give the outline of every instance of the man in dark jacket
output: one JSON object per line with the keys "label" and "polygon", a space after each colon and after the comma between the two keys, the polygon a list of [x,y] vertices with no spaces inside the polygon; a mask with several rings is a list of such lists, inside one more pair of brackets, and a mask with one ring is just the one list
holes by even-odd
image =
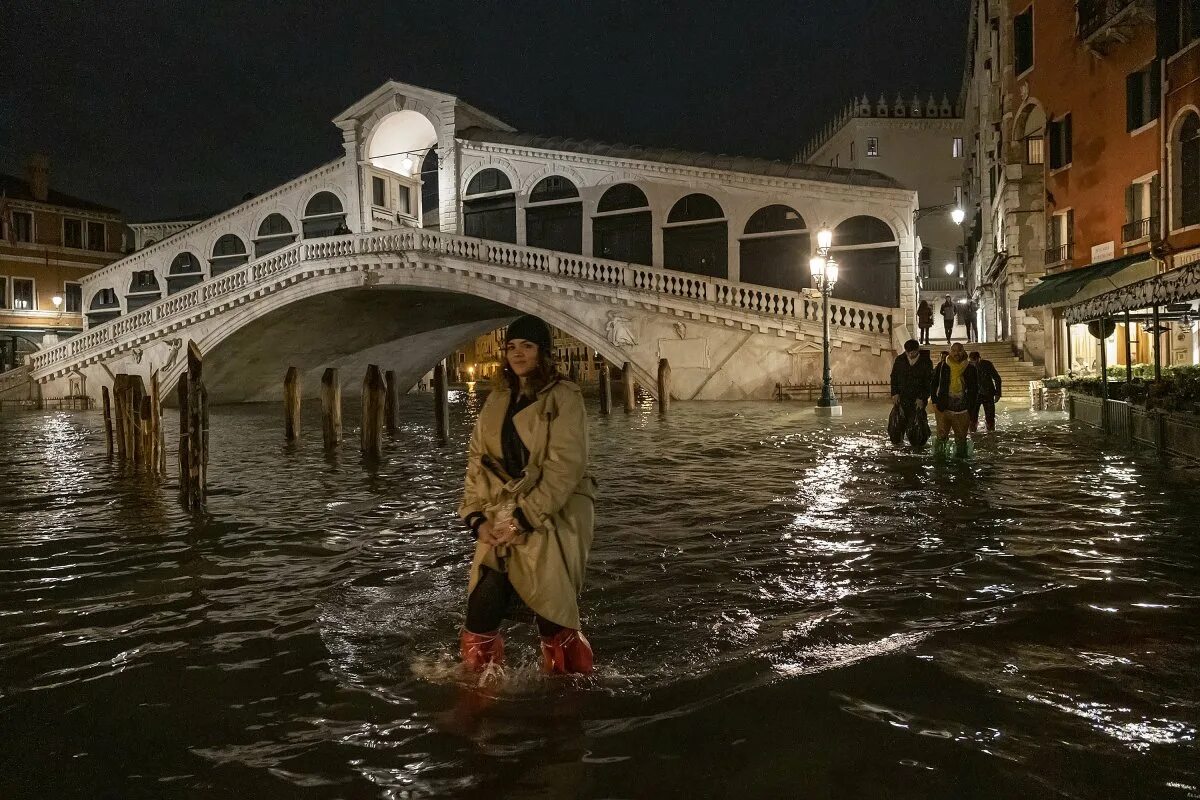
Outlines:
{"label": "man in dark jacket", "polygon": [[979,388],[975,404],[971,408],[970,420],[972,432],[977,429],[981,404],[985,412],[986,428],[988,432],[993,432],[995,428],[995,405],[1001,396],[1001,379],[993,363],[988,360],[981,358],[981,354],[977,351],[972,351],[969,356],[969,360],[977,371]]}
{"label": "man in dark jacket", "polygon": [[957,314],[957,310],[952,300],[950,295],[946,295],[943,303],[939,309],[939,312],[943,319],[947,343],[950,343]]}
{"label": "man in dark jacket", "polygon": [[909,339],[904,346],[904,353],[896,357],[891,372],[891,397],[893,404],[899,406],[902,424],[899,428],[900,436],[892,435],[893,441],[898,444],[909,427],[909,423],[914,413],[925,408],[928,401],[932,372],[932,363],[927,351],[922,351],[917,340]]}
{"label": "man in dark jacket", "polygon": [[950,432],[954,433],[957,451],[962,455],[967,454],[967,439],[970,423],[969,411],[974,408],[978,397],[979,387],[978,373],[969,360],[964,345],[956,342],[951,347],[948,357],[942,360],[934,369],[930,387],[930,393],[936,409],[937,427],[937,436],[940,443],[946,442]]}

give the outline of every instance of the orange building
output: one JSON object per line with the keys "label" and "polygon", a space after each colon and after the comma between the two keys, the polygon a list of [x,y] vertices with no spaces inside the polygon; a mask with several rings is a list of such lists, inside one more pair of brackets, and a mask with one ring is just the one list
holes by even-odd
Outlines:
{"label": "orange building", "polygon": [[0,373],[19,365],[27,355],[42,346],[82,331],[85,307],[80,284],[83,277],[121,257],[124,228],[117,210],[50,189],[48,161],[40,156],[30,160],[26,178],[0,174]]}
{"label": "orange building", "polygon": [[[1027,314],[1040,314],[1046,334],[1048,372],[1052,374],[1095,367],[1097,347],[1083,326],[1066,326],[1063,310],[1094,295],[1156,274],[1158,267],[1149,250],[1159,238],[1160,99],[1154,2],[1147,0],[1018,0],[1010,2],[1008,16],[1013,46],[1013,75],[1007,96],[1014,99],[1013,138],[1025,140],[1025,148],[1043,161],[1045,242],[1043,279],[1023,294],[1018,305]],[[1125,347],[1111,344],[1119,354]]]}

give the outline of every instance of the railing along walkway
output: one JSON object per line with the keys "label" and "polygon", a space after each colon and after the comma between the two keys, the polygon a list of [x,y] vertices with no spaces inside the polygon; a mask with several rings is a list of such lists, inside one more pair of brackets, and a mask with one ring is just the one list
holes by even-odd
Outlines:
{"label": "railing along walkway", "polygon": [[[44,378],[49,370],[79,362],[132,339],[146,336],[173,325],[181,324],[199,311],[248,299],[327,259],[401,252],[440,255],[519,270],[564,277],[613,290],[632,290],[662,297],[685,299],[711,305],[714,310],[732,310],[774,321],[821,322],[821,301],[798,293],[645,266],[412,228],[301,241],[90,330],[32,356],[30,363],[36,377]],[[893,308],[830,299],[830,327],[890,340]]]}

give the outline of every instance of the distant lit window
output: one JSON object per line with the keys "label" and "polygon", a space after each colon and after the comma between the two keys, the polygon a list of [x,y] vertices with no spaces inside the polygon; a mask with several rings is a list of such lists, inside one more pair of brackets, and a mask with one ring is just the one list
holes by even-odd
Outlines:
{"label": "distant lit window", "polygon": [[952,150],[952,156],[955,158],[961,158],[963,155],[963,137],[956,137],[953,139]]}
{"label": "distant lit window", "polygon": [[104,223],[100,222],[93,222],[89,221],[87,224],[87,248],[92,250],[101,251],[106,251],[106,232]]}
{"label": "distant lit window", "polygon": [[381,207],[387,207],[387,199],[386,184],[383,178],[376,176],[372,176],[372,201],[373,205]]}
{"label": "distant lit window", "polygon": [[23,242],[27,243],[33,241],[33,214],[26,212],[18,212],[14,211],[12,214],[12,223],[13,237],[15,242]]}
{"label": "distant lit window", "polygon": [[879,153],[879,143],[877,137],[867,137],[866,154],[869,157],[878,157]]}
{"label": "distant lit window", "polygon": [[1026,148],[1026,163],[1032,165],[1043,164],[1045,160],[1044,145],[1044,140],[1042,136],[1030,136],[1025,139]]}
{"label": "distant lit window", "polygon": [[63,223],[63,247],[83,248],[83,224],[81,220],[68,218],[64,218]]}
{"label": "distant lit window", "polygon": [[0,309],[8,308],[7,285],[7,278],[4,276],[0,276]]}
{"label": "distant lit window", "polygon": [[12,307],[16,310],[32,310],[36,309],[34,283],[33,279],[13,278],[13,300]]}

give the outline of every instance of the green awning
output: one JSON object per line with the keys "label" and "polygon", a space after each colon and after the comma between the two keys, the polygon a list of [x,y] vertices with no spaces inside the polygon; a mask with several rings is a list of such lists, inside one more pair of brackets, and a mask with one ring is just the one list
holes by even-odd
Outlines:
{"label": "green awning", "polygon": [[1107,291],[1121,287],[1153,275],[1157,269],[1155,262],[1145,253],[1138,253],[1044,277],[1031,289],[1020,295],[1018,309],[1029,309],[1049,305],[1060,305],[1072,302],[1079,302]]}

